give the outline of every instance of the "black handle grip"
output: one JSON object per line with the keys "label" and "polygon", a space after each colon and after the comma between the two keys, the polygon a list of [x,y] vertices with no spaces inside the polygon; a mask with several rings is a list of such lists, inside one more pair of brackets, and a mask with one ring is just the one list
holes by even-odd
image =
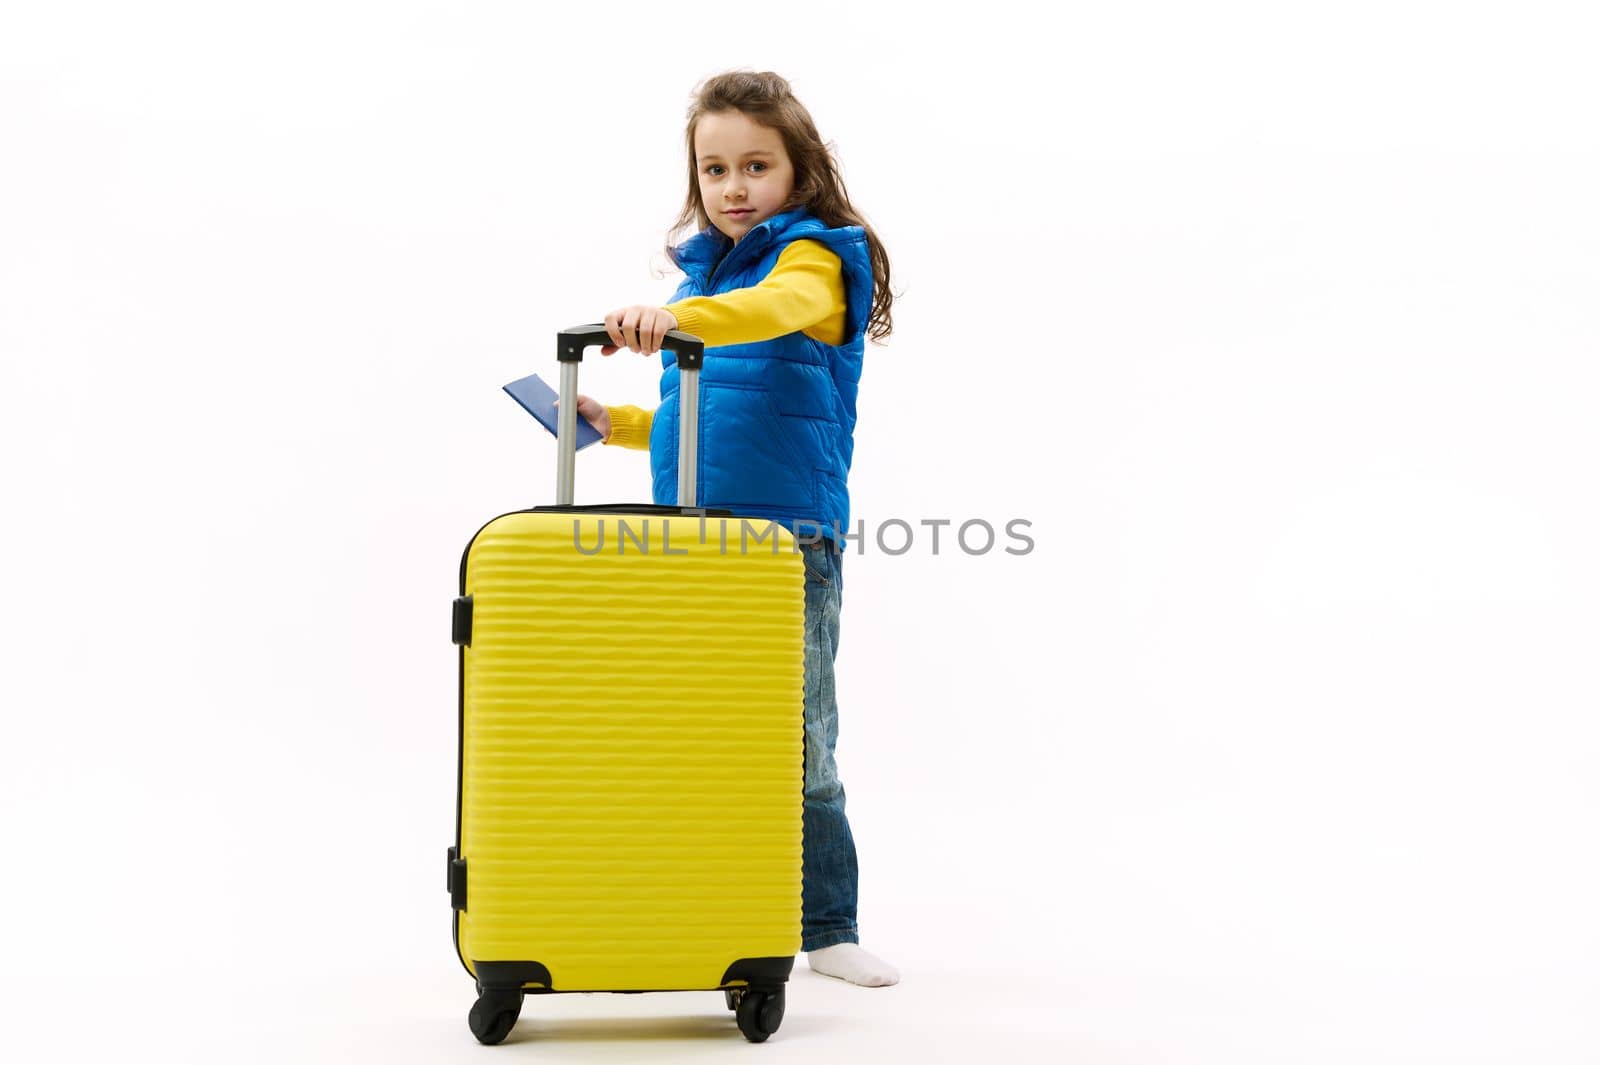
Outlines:
{"label": "black handle grip", "polygon": [[[612,341],[603,323],[595,323],[562,330],[557,334],[558,362],[581,362],[587,347],[611,345]],[[671,330],[666,333],[662,345],[663,349],[673,351],[681,368],[692,370],[700,370],[703,362],[704,342],[699,338],[679,330]]]}

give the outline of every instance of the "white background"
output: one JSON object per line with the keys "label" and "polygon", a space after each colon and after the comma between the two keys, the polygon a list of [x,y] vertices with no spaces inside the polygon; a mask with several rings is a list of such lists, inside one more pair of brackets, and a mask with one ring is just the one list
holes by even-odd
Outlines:
{"label": "white background", "polygon": [[[871,542],[846,560],[840,759],[861,857],[863,942],[904,969],[900,987],[866,992],[797,971],[786,1026],[764,1049],[744,1045],[712,995],[531,999],[506,1060],[1069,1060],[1094,1064],[1600,1061],[1596,636],[1600,169],[1594,27],[1575,4],[870,5],[810,4],[6,4],[0,26],[0,442],[3,447],[3,1028],[13,1060],[437,1062],[481,1054],[464,1025],[472,987],[451,951],[443,856],[454,832],[456,656],[446,626],[462,546],[488,517],[553,498],[553,442],[498,389],[514,376],[553,371],[552,332],[673,291],[659,251],[684,192],[683,117],[694,84],[731,66],[784,72],[836,148],[851,193],[893,258],[896,334],[866,356],[852,492],[858,518],[1031,520],[1032,554],[968,556],[923,534],[899,557]],[[579,502],[648,498],[644,453],[594,448],[579,456]],[[586,364],[583,389],[612,403],[653,400],[655,364],[626,354]]]}

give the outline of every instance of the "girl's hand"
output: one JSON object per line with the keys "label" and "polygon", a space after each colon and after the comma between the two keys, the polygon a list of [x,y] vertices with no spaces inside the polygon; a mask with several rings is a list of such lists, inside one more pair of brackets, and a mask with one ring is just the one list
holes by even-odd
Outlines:
{"label": "girl's hand", "polygon": [[678,321],[672,313],[662,308],[645,305],[634,305],[606,314],[604,325],[614,343],[601,349],[601,355],[609,355],[624,347],[635,353],[653,354],[659,351],[666,332],[678,328]]}
{"label": "girl's hand", "polygon": [[[577,398],[577,412],[595,428],[601,435],[603,443],[608,442],[612,431],[611,419],[605,406],[587,395],[579,394]],[[555,406],[558,411],[560,400],[556,399]]]}

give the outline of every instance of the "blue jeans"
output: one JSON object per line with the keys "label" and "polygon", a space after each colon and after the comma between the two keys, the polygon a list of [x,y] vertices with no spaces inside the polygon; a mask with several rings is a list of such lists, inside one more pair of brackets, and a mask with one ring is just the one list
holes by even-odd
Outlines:
{"label": "blue jeans", "polygon": [[805,745],[803,832],[803,899],[802,950],[810,951],[841,943],[859,943],[856,920],[858,877],[856,850],[845,811],[845,792],[837,774],[834,753],[839,728],[833,668],[839,641],[839,622],[842,599],[842,554],[824,537],[816,544],[800,544],[806,567],[805,601],[804,708]]}

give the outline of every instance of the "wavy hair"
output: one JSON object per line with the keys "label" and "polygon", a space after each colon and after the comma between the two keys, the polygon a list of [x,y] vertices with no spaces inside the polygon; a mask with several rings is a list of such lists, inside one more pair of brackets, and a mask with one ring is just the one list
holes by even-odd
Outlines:
{"label": "wavy hair", "polygon": [[879,344],[892,334],[892,294],[890,290],[890,261],[882,242],[851,203],[830,144],[823,142],[807,109],[796,98],[787,80],[773,72],[730,71],[711,77],[696,88],[687,115],[686,139],[689,187],[682,210],[668,232],[667,250],[669,261],[677,235],[692,224],[703,230],[713,225],[700,196],[695,149],[695,131],[700,118],[707,114],[737,111],[780,134],[794,171],[794,189],[781,211],[804,207],[831,228],[852,225],[864,228],[873,275],[873,299],[866,332]]}

